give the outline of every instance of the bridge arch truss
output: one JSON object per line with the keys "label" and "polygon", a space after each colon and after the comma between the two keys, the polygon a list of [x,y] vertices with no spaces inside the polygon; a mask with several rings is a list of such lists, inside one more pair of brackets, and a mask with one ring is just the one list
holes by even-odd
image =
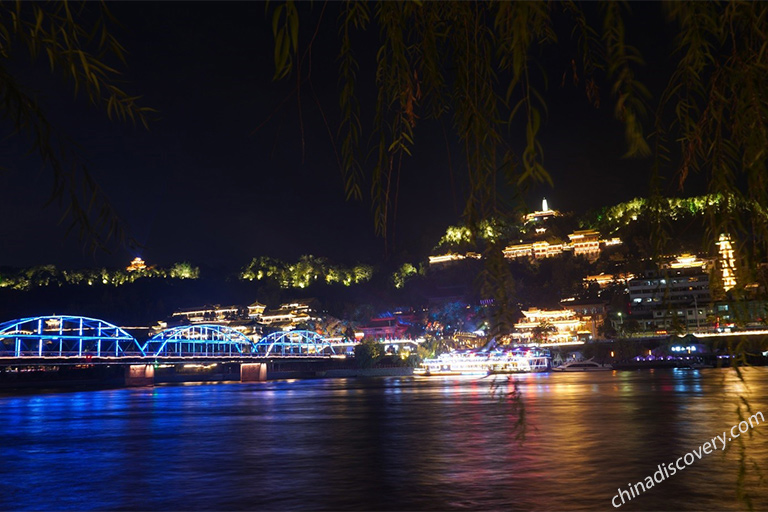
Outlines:
{"label": "bridge arch truss", "polygon": [[305,356],[309,357],[328,356],[335,354],[335,351],[331,342],[327,340],[321,335],[315,332],[303,330],[295,330],[293,331],[284,331],[272,333],[259,340],[255,345],[258,355],[266,356],[277,356],[298,357]]}
{"label": "bridge arch truss", "polygon": [[240,332],[226,325],[210,324],[197,324],[170,328],[158,333],[147,341],[143,348],[147,356],[162,357],[177,356],[181,357],[200,356],[224,356],[253,355],[255,345],[250,339]]}
{"label": "bridge arch truss", "polygon": [[0,323],[0,357],[117,357],[133,355],[144,356],[142,348],[135,338],[119,327],[100,319],[76,316],[56,315],[23,318]]}

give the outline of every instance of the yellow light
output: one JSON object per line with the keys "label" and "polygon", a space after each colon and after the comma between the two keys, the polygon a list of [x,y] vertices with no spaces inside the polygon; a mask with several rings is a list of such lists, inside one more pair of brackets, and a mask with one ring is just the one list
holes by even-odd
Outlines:
{"label": "yellow light", "polygon": [[612,352],[610,354],[613,359],[614,356],[614,351],[610,351]]}

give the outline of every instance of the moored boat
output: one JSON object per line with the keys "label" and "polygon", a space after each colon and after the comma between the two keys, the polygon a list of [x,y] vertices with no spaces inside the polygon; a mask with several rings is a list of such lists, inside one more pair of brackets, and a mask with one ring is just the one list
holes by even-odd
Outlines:
{"label": "moored boat", "polygon": [[599,371],[609,371],[614,369],[610,364],[604,365],[596,362],[591,359],[583,361],[569,361],[559,366],[551,368],[552,371],[567,372],[576,372]]}

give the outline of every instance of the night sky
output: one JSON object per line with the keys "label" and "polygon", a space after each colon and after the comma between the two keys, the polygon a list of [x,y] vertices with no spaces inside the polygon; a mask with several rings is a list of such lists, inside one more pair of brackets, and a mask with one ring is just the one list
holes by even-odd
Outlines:
{"label": "night sky", "polygon": [[[51,191],[51,175],[28,150],[27,141],[7,135],[0,144],[2,159],[0,217],[0,265],[23,266],[52,263],[62,267],[119,266],[139,254],[149,263],[165,264],[184,260],[207,266],[235,270],[259,254],[291,259],[303,254],[323,255],[337,262],[377,262],[383,255],[383,241],[374,236],[369,204],[347,202],[332,145],[311,91],[302,94],[305,147],[303,157],[296,96],[282,104],[294,81],[273,82],[273,41],[269,16],[262,3],[110,2],[108,7],[124,27],[113,30],[128,51],[125,90],[144,96],[142,104],[159,110],[149,129],[108,121],[105,114],[81,97],[74,101],[72,88],[50,74],[44,61],[31,68],[20,58],[17,71],[25,84],[37,91],[52,122],[81,146],[93,173],[143,249],[135,251],[116,245],[110,254],[91,254],[57,222],[63,211],[56,206],[43,206]],[[580,212],[647,194],[649,161],[625,161],[622,127],[613,120],[610,102],[598,111],[589,106],[580,91],[555,81],[549,87],[550,114],[541,139],[545,146],[545,163],[555,179],[555,188],[543,187],[530,192],[528,208],[537,208],[545,195],[553,209]],[[458,223],[465,200],[461,156],[456,145],[445,139],[440,124],[432,122],[416,127],[417,150],[403,171],[395,236],[395,256],[415,261],[425,257],[448,225]],[[312,88],[335,134],[338,123],[336,4],[330,3],[313,52]],[[658,4],[642,7],[635,4],[637,21],[630,29],[649,44],[645,76],[653,84],[659,68],[672,34],[649,28],[643,20],[660,11]],[[361,108],[370,115],[376,45],[376,29],[359,38]],[[323,4],[304,4],[303,26],[313,28]],[[557,75],[570,61],[566,50],[547,61]]]}

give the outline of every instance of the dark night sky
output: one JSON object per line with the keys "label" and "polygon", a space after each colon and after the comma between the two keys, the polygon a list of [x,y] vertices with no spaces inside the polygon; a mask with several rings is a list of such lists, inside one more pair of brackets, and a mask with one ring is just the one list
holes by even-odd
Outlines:
{"label": "dark night sky", "polygon": [[[143,103],[160,111],[150,130],[111,122],[83,98],[73,102],[73,92],[43,67],[19,70],[31,86],[38,91],[53,122],[81,146],[93,172],[143,248],[139,253],[150,263],[166,264],[182,260],[234,270],[260,254],[292,259],[302,254],[324,255],[338,262],[377,261],[382,255],[383,242],[374,236],[368,205],[344,201],[340,171],[317,107],[309,93],[302,96],[306,151],[302,160],[297,102],[293,97],[270,118],[293,85],[291,81],[273,82],[273,44],[271,26],[262,3],[109,2],[110,10],[125,26],[115,32],[129,53],[125,89],[144,96]],[[538,207],[543,195],[555,209],[580,212],[645,194],[647,188],[649,163],[620,159],[625,150],[621,125],[613,121],[610,104],[597,111],[587,105],[581,92],[552,83],[547,97],[551,110],[543,133],[545,164],[553,174],[556,187],[533,190],[528,207]],[[24,266],[51,263],[66,267],[125,264],[135,254],[119,246],[110,254],[91,255],[57,223],[61,210],[54,206],[42,207],[51,190],[50,172],[43,168],[19,138],[8,137],[0,145],[5,170],[0,175],[3,199],[0,203],[0,265]],[[413,260],[424,257],[448,225],[457,223],[463,203],[460,154],[453,146],[450,166],[441,126],[433,123],[417,127],[417,152],[406,164],[401,183],[396,240],[399,256]],[[331,3],[313,53],[313,87],[334,130],[337,124],[336,6]],[[361,40],[359,58],[374,60],[375,33]],[[311,27],[323,4],[314,3],[301,22]],[[361,66],[360,85],[373,84],[371,64]],[[665,54],[658,41],[667,38],[651,38],[651,56]],[[653,82],[656,63],[648,62],[646,78]],[[653,32],[640,21],[634,29],[641,35]],[[555,68],[568,62],[565,54],[553,58]],[[658,13],[658,4],[644,9]]]}

